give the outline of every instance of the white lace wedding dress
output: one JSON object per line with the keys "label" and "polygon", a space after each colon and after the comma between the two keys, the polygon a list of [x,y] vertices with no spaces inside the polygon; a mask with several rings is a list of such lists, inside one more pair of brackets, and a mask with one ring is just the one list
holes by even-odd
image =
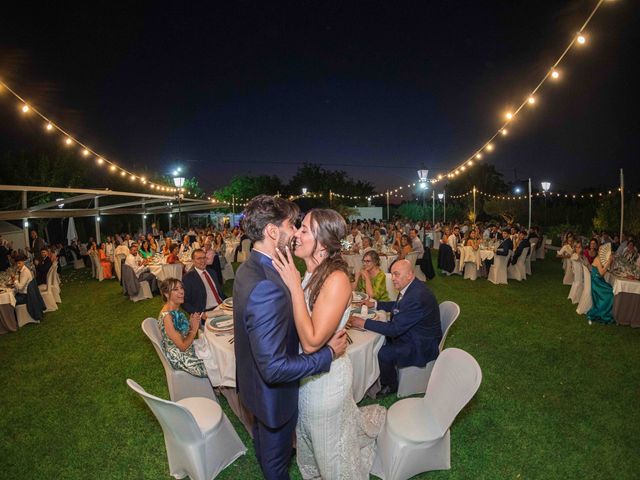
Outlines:
{"label": "white lace wedding dress", "polygon": [[[378,405],[367,406],[359,409],[354,401],[352,391],[352,365],[350,357],[346,354],[333,361],[329,372],[308,377],[301,381],[299,395],[299,415],[296,429],[297,439],[297,464],[304,479],[314,479],[321,478],[325,480],[368,479],[375,454],[375,441],[385,421],[386,409]],[[338,326],[338,330],[344,327],[351,311],[347,308]],[[310,279],[310,274],[306,274],[302,284],[304,288]],[[307,307],[310,302],[307,295]]]}

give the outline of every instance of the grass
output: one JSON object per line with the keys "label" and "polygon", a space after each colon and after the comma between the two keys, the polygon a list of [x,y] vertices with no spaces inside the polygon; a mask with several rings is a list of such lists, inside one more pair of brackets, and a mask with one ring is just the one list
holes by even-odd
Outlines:
{"label": "grass", "polygon": [[[454,300],[463,310],[448,338],[447,347],[460,347],[475,356],[483,371],[483,382],[476,396],[457,418],[452,429],[452,470],[419,475],[424,479],[601,478],[630,479],[639,477],[638,443],[640,423],[640,332],[627,327],[588,325],[584,316],[578,316],[567,297],[569,287],[561,285],[561,269],[558,263],[549,259],[533,264],[534,276],[525,282],[498,287],[483,280],[472,282],[456,277],[437,277],[429,283],[439,301]],[[84,271],[65,271],[63,275],[63,304],[39,325],[30,324],[13,334],[0,335],[0,471],[6,479],[105,479],[170,478],[161,428],[142,400],[126,387],[125,378],[133,378],[150,392],[168,399],[165,375],[154,350],[139,327],[144,317],[156,316],[161,306],[159,297],[134,304],[121,295],[119,286],[115,281],[96,282]],[[220,402],[250,451],[221,474],[220,479],[261,478],[250,439],[222,398]],[[388,407],[397,400],[390,395],[380,402]],[[300,478],[297,468],[292,461],[291,477]],[[224,286],[229,294],[231,281]]]}

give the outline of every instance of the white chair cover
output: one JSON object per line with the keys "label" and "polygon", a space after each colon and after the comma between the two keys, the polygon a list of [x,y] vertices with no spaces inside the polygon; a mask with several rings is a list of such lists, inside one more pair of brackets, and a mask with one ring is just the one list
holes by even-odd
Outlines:
{"label": "white chair cover", "polygon": [[62,303],[60,295],[61,291],[59,280],[59,277],[57,271],[58,263],[56,260],[52,265],[47,275],[47,287],[51,292],[54,298],[57,303]]}
{"label": "white chair cover", "polygon": [[525,272],[526,276],[530,276],[532,275],[531,264],[532,258],[536,257],[535,256],[535,246],[531,246],[527,256],[525,260]]}
{"label": "white chair cover", "polygon": [[[530,262],[536,261],[537,257],[538,243],[539,240],[536,238],[531,238],[530,241],[531,249],[529,257],[530,258]],[[526,274],[531,275],[529,272]]]}
{"label": "white chair cover", "polygon": [[[397,396],[400,398],[424,392],[427,386],[435,360],[433,360],[424,367],[418,367],[412,366],[399,369],[398,374],[399,382]],[[441,328],[443,335],[439,345],[439,351],[442,352],[450,327],[456,320],[460,313],[460,307],[455,303],[451,301],[445,301],[439,305]]]}
{"label": "white chair cover", "polygon": [[163,430],[168,459],[170,474],[176,478],[182,478],[188,475],[192,480],[211,480],[238,458],[246,453],[246,448],[219,405],[209,399],[198,397],[186,398],[174,403],[149,394],[133,380],[127,379],[128,386],[142,397],[158,420]]}
{"label": "white chair cover", "polygon": [[169,264],[163,265],[163,267],[166,271],[166,278],[175,278],[179,280],[182,280],[183,269],[183,265],[178,263],[179,264]]}
{"label": "white chair cover", "polygon": [[589,268],[585,265],[581,265],[583,270],[583,287],[579,302],[576,311],[579,314],[585,314],[591,309],[593,305],[592,301],[591,286],[591,272]]}
{"label": "white chair cover", "polygon": [[[38,285],[38,288],[45,304],[46,308],[45,312],[49,312],[54,311],[58,309],[55,297],[52,290],[53,286],[52,285],[53,281],[52,279],[54,272],[55,274],[53,263],[52,265],[47,273],[47,283],[43,285]],[[55,265],[57,266],[57,262]]]}
{"label": "white chair cover", "polygon": [[82,269],[86,267],[83,260],[81,259],[77,259],[75,260],[74,261],[74,269]]}
{"label": "white chair cover", "polygon": [[507,275],[508,279],[513,279],[519,281],[526,280],[526,269],[525,265],[526,257],[529,251],[529,246],[523,249],[521,254],[518,258],[515,265],[509,265],[507,269]]}
{"label": "white chair cover", "polygon": [[389,297],[391,301],[395,301],[397,299],[398,293],[394,286],[393,285],[392,281],[392,277],[390,273],[385,273],[386,288],[389,295]]}
{"label": "white chair cover", "polygon": [[495,255],[494,258],[494,263],[491,265],[487,280],[495,284],[508,284],[507,273],[507,269],[509,261],[511,257],[511,251],[507,256]]}
{"label": "white chair cover", "polygon": [[174,369],[167,360],[161,346],[162,338],[156,319],[149,317],[142,322],[142,329],[145,334],[150,340],[160,359],[165,371],[170,397],[172,401],[176,401],[190,397],[205,397],[217,402],[217,398],[213,390],[213,388],[208,378],[204,378],[196,377],[184,371]]}
{"label": "white chair cover", "polygon": [[17,319],[18,327],[21,328],[28,323],[34,323],[38,324],[40,321],[33,319],[30,315],[27,308],[26,304],[20,304],[15,306],[16,317]]}
{"label": "white chair cover", "polygon": [[377,441],[377,453],[371,473],[385,480],[404,480],[423,472],[434,470],[450,469],[450,427],[457,415],[475,394],[479,387],[482,377],[481,369],[475,359],[465,351],[453,348],[444,350],[437,359],[424,398],[417,397],[400,400],[389,408],[386,423]]}
{"label": "white chair cover", "polygon": [[114,267],[115,273],[119,281],[121,280],[121,273],[122,261],[125,257],[125,255],[121,254],[117,254],[116,256],[115,254]]}
{"label": "white chair cover", "polygon": [[137,295],[130,297],[130,301],[137,302],[141,300],[154,298],[153,297],[148,280],[139,282],[140,287]]}
{"label": "white chair cover", "polygon": [[572,285],[573,281],[573,270],[571,262],[572,261],[568,258],[563,258],[563,268],[565,273],[563,279],[563,285]]}
{"label": "white chair cover", "polygon": [[545,256],[545,252],[546,246],[549,243],[546,236],[543,236],[540,245],[537,246],[536,251],[537,259],[542,260],[544,260]]}
{"label": "white chair cover", "polygon": [[573,305],[579,303],[580,298],[582,294],[583,286],[583,276],[584,278],[581,261],[575,260],[571,260],[571,264],[573,272],[573,280],[570,291],[568,297],[572,301]]}

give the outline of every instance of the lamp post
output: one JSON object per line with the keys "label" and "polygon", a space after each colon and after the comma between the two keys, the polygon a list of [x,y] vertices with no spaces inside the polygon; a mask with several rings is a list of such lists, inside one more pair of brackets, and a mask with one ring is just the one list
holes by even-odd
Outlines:
{"label": "lamp post", "polygon": [[181,226],[181,201],[183,197],[182,189],[185,181],[185,178],[181,176],[176,176],[173,178],[174,184],[178,190],[179,213],[179,226]]}
{"label": "lamp post", "polygon": [[546,193],[550,190],[551,186],[551,183],[547,181],[543,181],[545,182],[541,182],[541,185],[543,190],[545,214],[545,228],[547,225],[547,208],[546,204],[547,202],[546,197]]}
{"label": "lamp post", "polygon": [[443,224],[446,223],[446,198],[444,190],[443,192],[438,194],[438,196],[439,200],[443,201]]}
{"label": "lamp post", "polygon": [[420,188],[423,192],[423,200],[422,204],[423,210],[423,221],[424,219],[424,213],[426,197],[426,191],[428,187],[427,180],[428,182],[428,169],[421,169],[417,171],[417,172],[419,180],[419,184]]}

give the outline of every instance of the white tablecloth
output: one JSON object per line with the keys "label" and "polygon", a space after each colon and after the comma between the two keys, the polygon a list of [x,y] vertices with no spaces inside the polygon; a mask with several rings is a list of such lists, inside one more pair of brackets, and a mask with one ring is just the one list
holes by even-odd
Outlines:
{"label": "white tablecloth", "polygon": [[611,274],[608,274],[606,279],[608,283],[612,284],[614,296],[622,293],[627,293],[640,295],[640,281],[634,280],[625,279]]}
{"label": "white tablecloth", "polygon": [[[353,330],[348,331],[353,343],[348,346],[347,352],[353,364],[353,384],[352,389],[355,401],[359,402],[364,396],[368,388],[376,381],[380,374],[377,356],[378,352],[384,343],[384,337],[375,333]],[[209,347],[210,354],[209,358],[203,358],[208,375],[213,385],[217,386],[236,387],[235,379],[236,367],[234,345],[229,342],[233,335],[217,335],[205,327],[205,338]]]}
{"label": "white tablecloth", "polygon": [[15,291],[11,288],[6,288],[5,291],[0,293],[0,304],[11,304],[14,308],[16,304],[16,302],[14,292]]}

